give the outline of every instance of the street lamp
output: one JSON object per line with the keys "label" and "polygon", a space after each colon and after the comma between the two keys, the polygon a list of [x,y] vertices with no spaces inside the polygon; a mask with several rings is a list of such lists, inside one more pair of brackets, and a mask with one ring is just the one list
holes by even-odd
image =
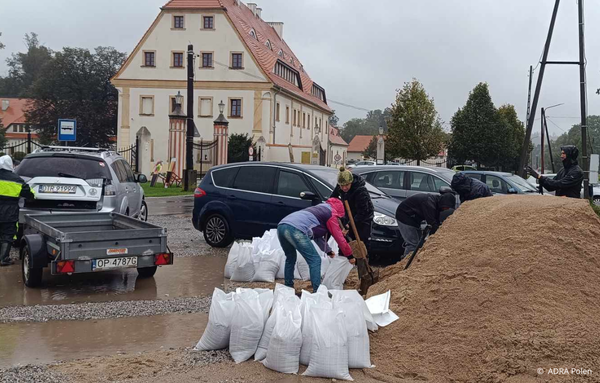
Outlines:
{"label": "street lamp", "polygon": [[218,105],[221,116],[223,114],[225,105],[222,100],[221,100],[219,104]]}
{"label": "street lamp", "polygon": [[544,173],[544,133],[547,134],[546,135],[551,162],[552,170],[553,174],[556,172],[552,153],[551,142],[548,130],[546,118],[546,111],[549,109],[564,105],[564,102],[559,104],[554,105],[545,108],[541,108],[541,121],[542,125],[541,136],[541,154],[542,158],[541,171],[543,175]]}

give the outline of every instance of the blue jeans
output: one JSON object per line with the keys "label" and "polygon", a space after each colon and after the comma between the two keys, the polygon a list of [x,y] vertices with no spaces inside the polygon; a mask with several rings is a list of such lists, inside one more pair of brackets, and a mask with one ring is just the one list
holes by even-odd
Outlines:
{"label": "blue jeans", "polygon": [[285,268],[285,285],[294,288],[294,273],[297,255],[297,251],[303,256],[309,266],[311,283],[314,292],[316,292],[321,283],[321,259],[310,239],[306,234],[292,226],[287,224],[282,224],[277,227],[278,238],[286,257]]}

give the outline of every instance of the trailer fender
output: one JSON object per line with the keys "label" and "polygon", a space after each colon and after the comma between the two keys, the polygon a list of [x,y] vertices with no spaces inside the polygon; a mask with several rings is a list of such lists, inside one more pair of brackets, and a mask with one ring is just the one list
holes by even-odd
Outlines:
{"label": "trailer fender", "polygon": [[44,238],[41,234],[29,234],[23,236],[22,246],[28,246],[31,257],[31,268],[35,269],[47,267],[48,263],[48,255]]}

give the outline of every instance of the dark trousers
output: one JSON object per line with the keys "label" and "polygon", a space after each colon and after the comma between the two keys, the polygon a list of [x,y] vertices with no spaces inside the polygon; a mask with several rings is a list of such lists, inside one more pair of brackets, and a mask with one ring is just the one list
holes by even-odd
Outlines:
{"label": "dark trousers", "polygon": [[8,243],[12,244],[17,233],[18,228],[17,227],[17,222],[0,222],[0,243]]}

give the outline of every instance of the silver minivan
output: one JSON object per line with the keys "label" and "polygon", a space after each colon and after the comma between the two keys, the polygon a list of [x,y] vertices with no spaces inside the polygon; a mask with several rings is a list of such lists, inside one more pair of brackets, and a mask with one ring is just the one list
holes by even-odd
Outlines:
{"label": "silver minivan", "polygon": [[19,223],[25,223],[24,215],[43,212],[87,212],[91,211],[116,212],[146,221],[148,217],[148,210],[140,183],[148,182],[144,174],[135,174],[126,160],[116,152],[103,149],[68,147],[45,146],[26,156],[14,171],[28,183],[36,197],[33,201],[25,201],[20,211]]}

